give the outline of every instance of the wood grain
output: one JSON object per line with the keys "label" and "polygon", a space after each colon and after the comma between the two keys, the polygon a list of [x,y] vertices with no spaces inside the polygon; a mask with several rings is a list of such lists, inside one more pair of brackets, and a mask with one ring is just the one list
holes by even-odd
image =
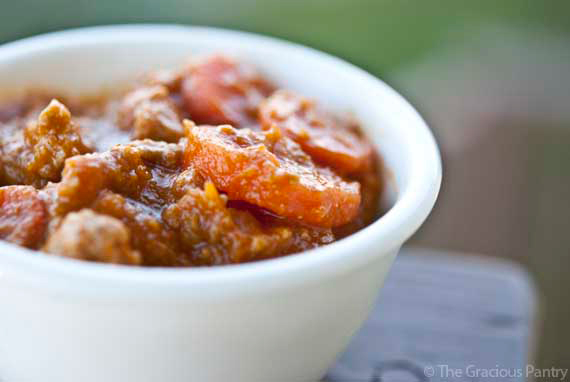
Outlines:
{"label": "wood grain", "polygon": [[457,254],[444,254],[432,251],[407,249],[398,257],[369,319],[362,329],[355,337],[346,352],[329,372],[326,382],[442,381],[463,380],[524,381],[525,377],[486,378],[480,375],[474,378],[467,375],[475,373],[475,369],[494,369],[523,370],[531,360],[534,320],[536,313],[536,301],[533,286],[526,273],[519,267],[511,263],[468,257]]}

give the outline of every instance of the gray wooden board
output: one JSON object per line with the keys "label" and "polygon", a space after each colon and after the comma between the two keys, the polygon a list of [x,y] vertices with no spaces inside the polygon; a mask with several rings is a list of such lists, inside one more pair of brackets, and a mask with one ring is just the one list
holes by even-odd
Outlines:
{"label": "gray wooden board", "polygon": [[527,365],[532,364],[531,358],[536,301],[534,288],[527,274],[515,264],[454,254],[408,248],[399,255],[380,294],[379,299],[364,327],[357,333],[346,352],[329,372],[326,381],[337,382],[476,381],[522,381],[526,379]]}

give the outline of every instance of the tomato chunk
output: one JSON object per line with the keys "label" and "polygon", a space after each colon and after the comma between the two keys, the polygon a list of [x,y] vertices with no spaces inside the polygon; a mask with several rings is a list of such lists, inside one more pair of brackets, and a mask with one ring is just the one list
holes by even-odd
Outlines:
{"label": "tomato chunk", "polygon": [[316,166],[308,155],[294,142],[281,134],[279,128],[264,132],[255,132],[249,129],[236,129],[228,125],[216,127],[206,126],[196,126],[187,120],[185,124],[188,139],[185,156],[185,163],[192,166],[205,177],[210,179],[218,189],[223,191],[233,200],[242,200],[263,207],[280,215],[303,223],[323,227],[332,227],[344,224],[354,218],[358,211],[361,198],[358,183],[345,181],[328,169]]}
{"label": "tomato chunk", "polygon": [[115,218],[98,214],[89,209],[84,209],[78,212],[73,212],[67,215],[57,229],[49,237],[43,249],[47,252],[61,256],[76,259],[91,261],[121,264],[139,265],[141,261],[141,256],[139,252],[132,249],[130,243],[130,233],[127,227],[119,220]]}
{"label": "tomato chunk", "polygon": [[357,126],[352,126],[346,121],[337,120],[318,109],[314,102],[288,91],[279,90],[261,104],[259,111],[259,117],[263,129],[269,129],[273,127],[280,127],[286,135],[295,141],[317,162],[345,174],[363,171],[370,167],[373,157],[373,147],[359,133]]}
{"label": "tomato chunk", "polygon": [[169,97],[169,93],[167,88],[163,86],[151,86],[136,89],[126,95],[123,100],[118,113],[118,124],[121,129],[128,130],[132,130],[132,137],[135,139],[142,139],[149,138],[157,141],[176,142],[183,136],[183,131],[178,111],[175,104]]}

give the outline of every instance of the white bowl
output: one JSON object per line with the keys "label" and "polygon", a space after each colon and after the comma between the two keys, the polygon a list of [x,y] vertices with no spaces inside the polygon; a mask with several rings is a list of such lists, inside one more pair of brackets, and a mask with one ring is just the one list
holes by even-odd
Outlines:
{"label": "white bowl", "polygon": [[440,158],[433,137],[421,117],[401,96],[377,79],[344,61],[305,47],[270,38],[226,30],[176,26],[138,25],[86,28],[34,37],[0,47],[0,82],[3,92],[31,86],[53,88],[75,93],[89,92],[133,79],[146,70],[179,65],[191,54],[216,51],[230,53],[254,64],[276,83],[317,99],[335,109],[353,111],[381,153],[390,172],[389,211],[371,226],[328,246],[295,255],[250,264],[194,269],[151,269],[88,263],[42,255],[1,241],[0,246],[0,379],[6,382],[34,381],[53,382],[199,381],[204,382],[280,382],[315,381],[320,379],[365,319],[401,244],[421,225],[434,205],[441,180]]}

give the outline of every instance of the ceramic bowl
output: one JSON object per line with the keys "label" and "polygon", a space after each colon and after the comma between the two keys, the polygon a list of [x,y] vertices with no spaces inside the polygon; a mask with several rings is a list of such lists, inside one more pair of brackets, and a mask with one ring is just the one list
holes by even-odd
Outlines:
{"label": "ceramic bowl", "polygon": [[133,80],[146,70],[178,66],[194,53],[223,52],[252,63],[278,85],[319,100],[328,108],[354,113],[384,159],[388,189],[384,197],[387,212],[372,225],[338,242],[307,252],[249,264],[191,269],[141,268],[90,263],[47,256],[3,242],[0,243],[0,379],[7,382],[127,382],[189,382],[299,382],[319,380],[365,320],[399,248],[423,222],[435,203],[441,180],[440,156],[432,134],[418,113],[396,92],[373,76],[337,58],[309,48],[271,38],[233,31],[197,27],[140,25],[88,28],[52,33],[0,46],[0,84],[2,93],[33,87],[55,89],[74,94],[89,93]]}

